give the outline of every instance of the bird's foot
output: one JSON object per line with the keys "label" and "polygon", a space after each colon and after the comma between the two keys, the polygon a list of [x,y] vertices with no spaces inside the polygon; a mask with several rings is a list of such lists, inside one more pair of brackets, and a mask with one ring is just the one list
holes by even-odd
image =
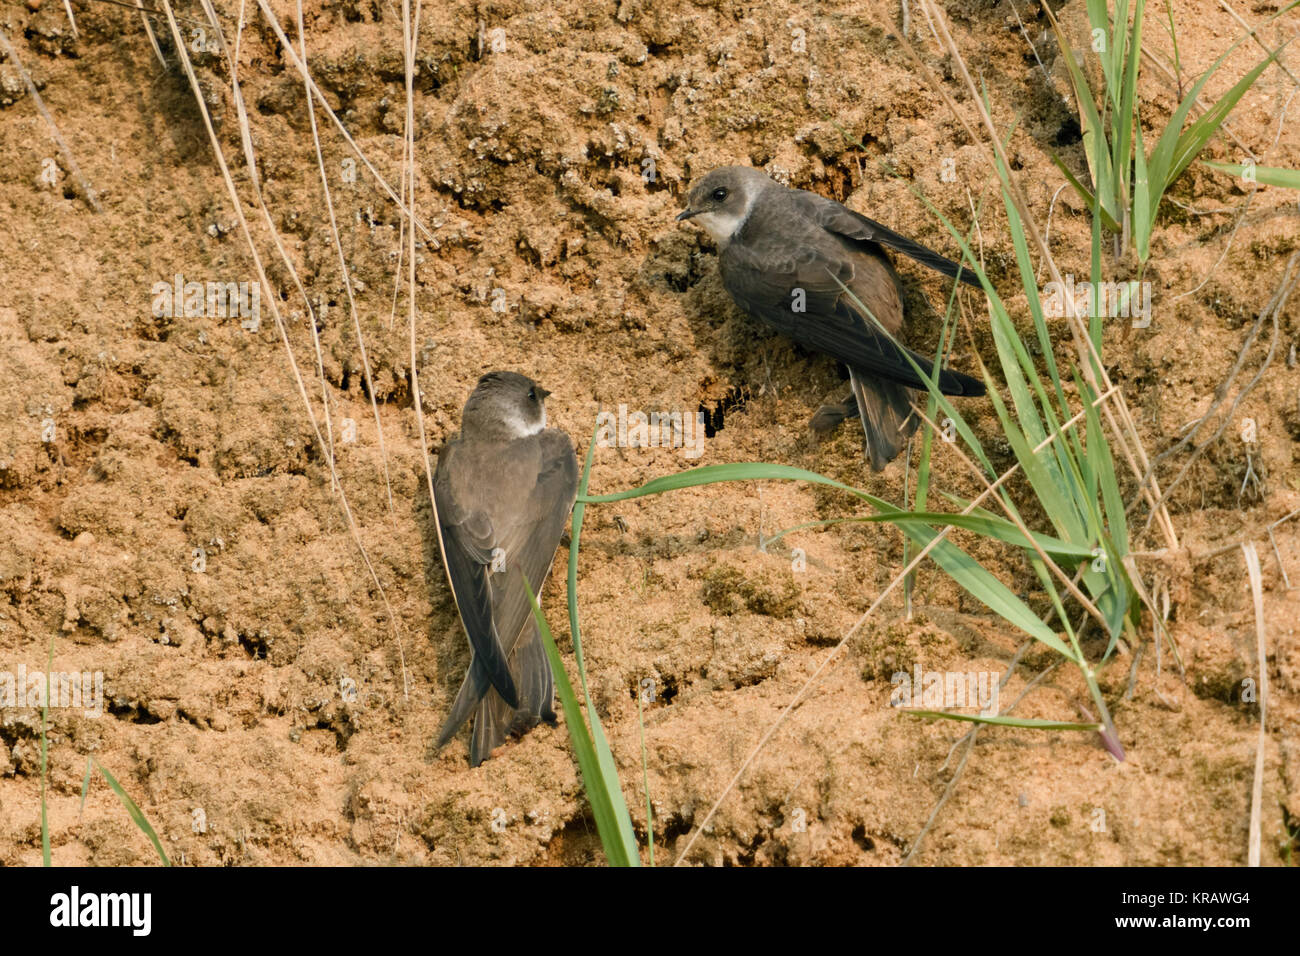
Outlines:
{"label": "bird's foot", "polygon": [[810,421],[810,428],[820,436],[826,436],[836,428],[845,420],[858,415],[858,407],[854,396],[851,392],[844,400],[836,404],[823,405],[819,408]]}

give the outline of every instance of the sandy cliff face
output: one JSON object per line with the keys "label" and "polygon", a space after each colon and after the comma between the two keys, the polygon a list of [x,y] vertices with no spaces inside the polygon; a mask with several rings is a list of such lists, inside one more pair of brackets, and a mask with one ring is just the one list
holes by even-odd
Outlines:
{"label": "sandy cliff face", "polygon": [[[238,59],[260,184],[272,223],[318,317],[319,363],[303,302],[253,199],[226,67],[185,21],[200,84],[287,326],[288,351],[262,298],[259,325],[207,296],[209,283],[257,283],[257,272],[166,29],[160,66],[136,14],[107,4],[79,12],[75,39],[59,4],[41,0],[0,19],[103,211],[93,211],[11,60],[0,65],[0,672],[60,670],[103,674],[103,715],[52,708],[49,805],[56,863],[148,863],[153,852],[100,779],[79,811],[87,754],[112,771],[147,813],[173,859],[193,864],[578,863],[602,860],[564,727],[537,729],[470,771],[464,741],[428,752],[469,657],[433,541],[411,383],[400,215],[322,112],[319,138],[379,407],[380,443],[320,179],[302,84],[256,6],[217,2]],[[455,433],[464,397],[484,370],[518,369],[550,388],[549,415],[586,452],[598,410],[709,412],[710,435],[698,460],[675,448],[597,448],[591,491],[610,492],[695,464],[769,460],[808,468],[901,502],[907,469],[867,470],[856,424],[821,445],[805,429],[813,410],[843,393],[843,369],[764,331],[734,309],[720,284],[712,242],[674,220],[690,178],[719,164],[749,164],[838,200],[951,255],[954,246],[913,189],[965,228],[983,199],[982,249],[999,286],[1017,303],[1014,258],[982,155],[882,28],[898,15],[891,3],[502,2],[423,5],[415,85],[417,238],[416,349],[430,452]],[[1265,862],[1300,817],[1295,590],[1287,593],[1263,528],[1300,504],[1293,454],[1300,427],[1294,306],[1282,312],[1272,363],[1171,499],[1186,554],[1149,569],[1167,594],[1187,676],[1148,645],[1130,681],[1131,653],[1102,675],[1129,758],[1117,766],[1090,735],[983,730],[916,858],[931,864],[1243,863],[1259,715],[1239,690],[1256,673],[1253,617],[1239,549],[1192,561],[1247,534],[1263,542],[1273,701],[1265,753]],[[672,858],[785,707],[903,565],[900,535],[882,524],[842,524],[759,544],[786,527],[858,513],[852,500],[824,488],[773,482],[715,486],[589,509],[580,555],[580,596],[587,672],[644,842],[637,692],[649,689],[644,726],[658,863]],[[716,864],[898,864],[913,845],[966,751],[963,725],[922,723],[889,707],[895,672],[1004,672],[1021,639],[930,566],[920,572],[910,621],[894,597],[866,621],[725,799],[691,859]],[[1107,359],[1155,456],[1209,409],[1297,243],[1294,195],[1245,187],[1194,165],[1166,205],[1150,267],[1153,319],[1149,329],[1107,328]],[[1030,202],[1064,271],[1088,272],[1088,221],[1049,156],[1085,168],[1041,19],[1025,20],[1041,70],[1007,2],[949,4],[953,34],[986,84]],[[380,177],[400,189],[405,99],[398,6],[312,0],[303,7],[310,70]],[[0,706],[0,861],[39,862],[40,710]],[[1297,167],[1300,145],[1285,109],[1297,87],[1273,69],[1244,100],[1212,157]],[[1239,29],[1209,0],[1178,4],[1180,62],[1191,76],[1212,63]],[[932,348],[948,288],[905,265],[911,342]],[[1034,687],[1017,714],[1078,721],[1082,683],[1061,667]],[[994,357],[980,298],[972,294],[953,364],[967,371]],[[1020,558],[956,536],[1039,611],[1047,604]],[[329,440],[380,593],[360,556],[325,464]],[[561,572],[542,602],[572,669]],[[1001,691],[1011,701],[1053,658],[1033,648]],[[965,466],[939,454],[933,487],[970,494]],[[1152,69],[1142,93],[1162,125],[1175,91]],[[1299,524],[1276,530],[1280,558],[1300,585]],[[1011,459],[988,408],[966,407],[1004,467]],[[1248,351],[1234,393],[1261,368],[1273,331],[1267,324]],[[1242,46],[1211,93],[1252,66],[1259,51]],[[948,66],[918,23],[914,36],[940,77]],[[297,44],[293,3],[269,5]],[[1147,43],[1168,61],[1169,36],[1151,28]]]}

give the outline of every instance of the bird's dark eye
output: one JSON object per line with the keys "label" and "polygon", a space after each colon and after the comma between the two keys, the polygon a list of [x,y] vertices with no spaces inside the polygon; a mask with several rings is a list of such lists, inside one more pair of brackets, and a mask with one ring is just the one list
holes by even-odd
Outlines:
{"label": "bird's dark eye", "polygon": [[721,202],[725,200],[728,194],[728,190],[724,187],[719,187],[712,192],[712,198],[716,201]]}
{"label": "bird's dark eye", "polygon": [[529,390],[528,394],[528,398],[532,401],[536,402],[538,397],[535,386]]}

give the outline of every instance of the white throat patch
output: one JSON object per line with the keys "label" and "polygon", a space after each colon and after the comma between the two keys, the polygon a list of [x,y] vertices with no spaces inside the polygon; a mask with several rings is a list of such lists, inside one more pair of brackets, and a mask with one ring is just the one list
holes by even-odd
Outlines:
{"label": "white throat patch", "polygon": [[731,239],[748,218],[754,199],[752,192],[747,198],[743,208],[736,213],[717,211],[712,211],[700,213],[693,217],[709,234],[716,242],[725,243]]}
{"label": "white throat patch", "polygon": [[505,424],[515,438],[522,438],[537,434],[546,429],[546,411],[543,403],[540,421],[532,422],[526,422],[521,416],[513,415],[505,418]]}

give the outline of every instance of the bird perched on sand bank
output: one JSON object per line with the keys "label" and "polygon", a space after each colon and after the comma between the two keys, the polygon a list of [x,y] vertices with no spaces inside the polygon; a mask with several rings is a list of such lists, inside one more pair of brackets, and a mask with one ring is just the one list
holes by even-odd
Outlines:
{"label": "bird perched on sand bank", "polygon": [[[904,318],[901,282],[883,246],[896,250],[944,274],[978,286],[978,282],[954,262],[829,198],[782,186],[755,168],[732,166],[712,170],[690,189],[688,206],[676,219],[697,221],[718,243],[722,284],[739,307],[807,348],[828,354],[848,365],[851,391],[841,404],[821,407],[810,422],[815,431],[828,432],[849,416],[860,415],[865,433],[865,455],[878,472],[900,452],[919,421],[910,408],[914,394],[926,386],[904,356],[905,350],[928,373],[933,360],[894,343],[902,336]],[[942,370],[937,384],[944,395],[979,396],[986,392],[982,382],[958,371]]]}
{"label": "bird perched on sand bank", "polygon": [[553,675],[532,612],[524,581],[540,596],[575,500],[579,472],[572,442],[564,431],[546,427],[545,397],[550,393],[525,376],[498,370],[482,376],[463,409],[461,434],[441,450],[434,482],[440,545],[457,608],[472,649],[471,664],[435,744],[444,747],[473,712],[469,762],[477,766],[512,733],[522,733],[540,721],[555,723]]}

